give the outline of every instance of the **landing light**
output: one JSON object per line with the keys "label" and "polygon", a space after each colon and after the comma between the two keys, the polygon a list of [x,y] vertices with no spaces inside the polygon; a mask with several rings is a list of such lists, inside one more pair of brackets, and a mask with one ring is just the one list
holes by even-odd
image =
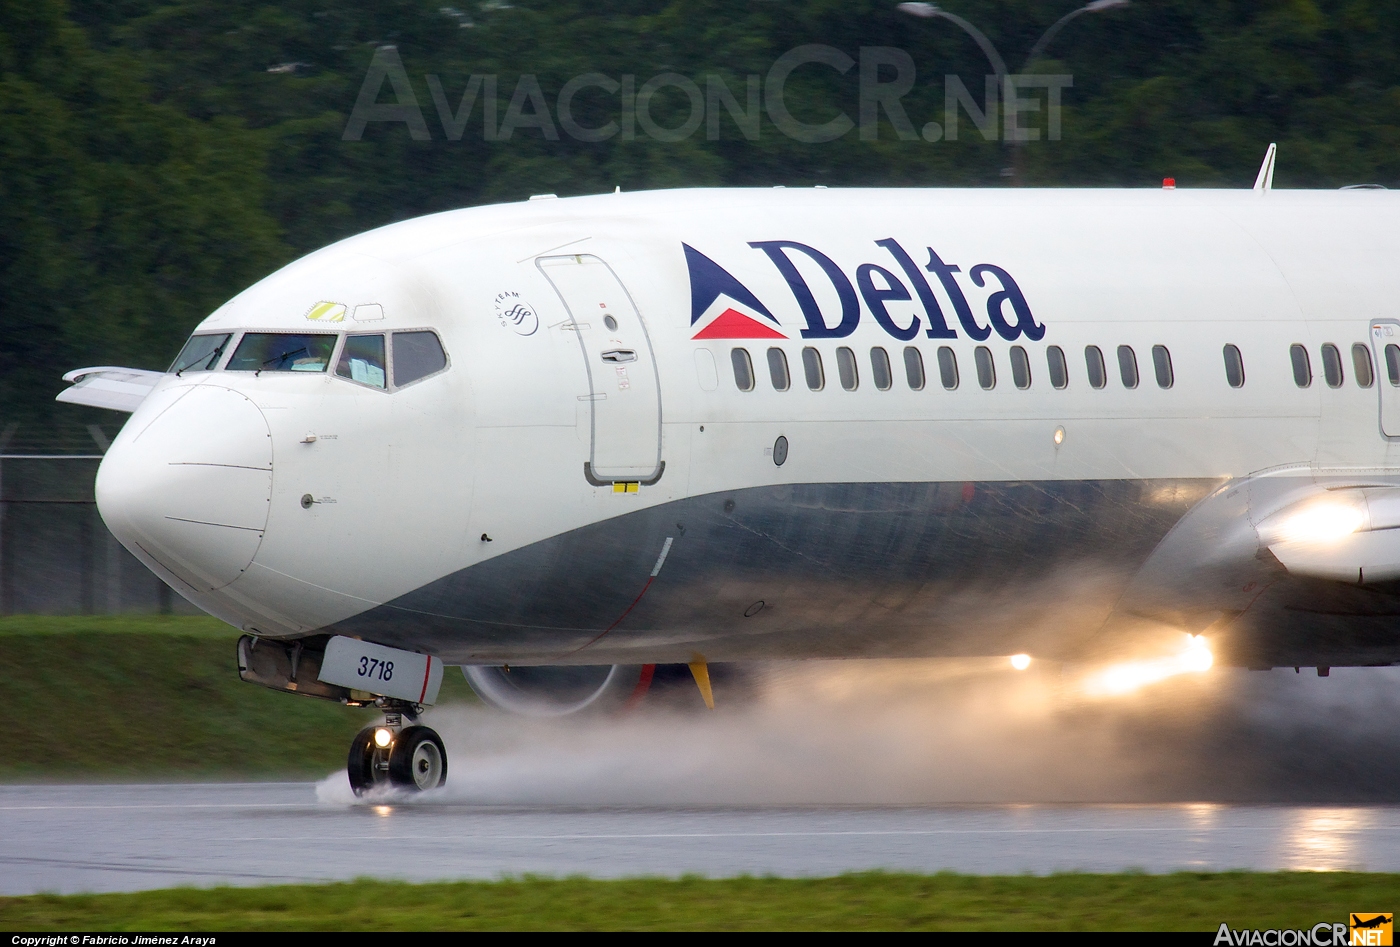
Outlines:
{"label": "landing light", "polygon": [[1135,691],[1144,686],[1183,674],[1205,672],[1212,667],[1214,659],[1206,640],[1199,635],[1183,635],[1186,639],[1182,650],[1175,655],[1157,659],[1122,663],[1111,666],[1089,677],[1085,682],[1085,689],[1091,694],[1110,696],[1122,695]]}
{"label": "landing light", "polygon": [[1209,670],[1213,665],[1213,655],[1203,638],[1198,635],[1192,637],[1189,645],[1181,657],[1182,665],[1185,670],[1191,672],[1203,672]]}
{"label": "landing light", "polygon": [[1335,542],[1354,532],[1363,524],[1364,516],[1362,510],[1355,505],[1334,501],[1313,504],[1290,515],[1278,525],[1279,537],[1286,542],[1319,543]]}
{"label": "landing light", "polygon": [[1031,657],[1027,654],[1022,653],[1011,656],[1010,661],[1013,668],[1019,671],[1027,670],[1031,663]]}
{"label": "landing light", "polygon": [[380,748],[386,748],[393,742],[393,731],[387,728],[382,727],[375,730],[373,737],[375,745]]}

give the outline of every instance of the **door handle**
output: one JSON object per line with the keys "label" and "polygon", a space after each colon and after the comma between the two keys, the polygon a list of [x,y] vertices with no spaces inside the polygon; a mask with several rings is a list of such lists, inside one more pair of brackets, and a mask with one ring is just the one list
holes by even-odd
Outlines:
{"label": "door handle", "polygon": [[638,357],[635,350],[627,349],[612,349],[601,353],[602,360],[614,363],[623,363],[636,361]]}

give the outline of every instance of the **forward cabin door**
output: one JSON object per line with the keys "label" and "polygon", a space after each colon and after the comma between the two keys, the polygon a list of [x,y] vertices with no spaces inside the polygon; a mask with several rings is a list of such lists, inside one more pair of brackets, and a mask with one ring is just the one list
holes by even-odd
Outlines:
{"label": "forward cabin door", "polygon": [[662,474],[660,388],[654,355],[644,322],[627,290],[606,261],[590,253],[537,257],[536,264],[556,290],[570,315],[570,327],[577,335],[588,374],[591,410],[591,451],[584,472],[591,484],[653,484]]}
{"label": "forward cabin door", "polygon": [[1400,437],[1400,322],[1392,320],[1372,320],[1370,327],[1373,354],[1377,361],[1377,376],[1376,385],[1379,395],[1380,429],[1386,437]]}

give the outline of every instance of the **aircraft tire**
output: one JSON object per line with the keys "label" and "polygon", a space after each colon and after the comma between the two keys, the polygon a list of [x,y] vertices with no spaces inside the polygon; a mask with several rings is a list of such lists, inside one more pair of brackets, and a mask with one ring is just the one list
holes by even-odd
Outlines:
{"label": "aircraft tire", "polygon": [[371,726],[361,730],[352,741],[347,760],[347,774],[351,788],[356,796],[361,796],[376,784],[375,758],[376,754],[373,738],[376,727]]}
{"label": "aircraft tire", "polygon": [[388,770],[391,783],[396,787],[413,791],[422,791],[439,787],[445,784],[447,776],[447,753],[440,737],[432,728],[424,726],[410,726],[401,731],[390,753]]}

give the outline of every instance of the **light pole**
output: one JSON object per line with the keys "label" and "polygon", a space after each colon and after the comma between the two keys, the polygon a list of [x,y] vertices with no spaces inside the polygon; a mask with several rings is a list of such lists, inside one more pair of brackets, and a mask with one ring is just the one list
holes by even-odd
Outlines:
{"label": "light pole", "polygon": [[[896,8],[901,12],[924,19],[939,18],[949,20],[965,31],[979,46],[986,56],[997,78],[997,88],[1004,106],[1007,96],[1008,75],[1004,60],[989,39],[967,20],[940,8],[935,3],[915,2],[900,2]],[[1086,4],[1071,11],[1059,19],[1046,30],[1032,47],[1018,74],[1024,74],[1034,61],[1040,57],[1058,32],[1072,20],[1085,13],[1098,13],[1128,6],[1131,0],[1091,0]],[[1021,146],[1025,143],[1016,139],[1010,143],[1014,147],[1012,166],[1003,170],[1003,175],[1009,177],[1013,185],[1020,184]]]}
{"label": "light pole", "polygon": [[940,18],[953,22],[966,32],[979,46],[987,57],[998,79],[1003,81],[1007,72],[1004,60],[989,39],[966,19],[944,10],[934,4],[926,2],[901,2],[896,7],[899,11],[916,17],[929,19]]}
{"label": "light pole", "polygon": [[1059,19],[1046,30],[1033,46],[1020,72],[1025,73],[1032,63],[1043,54],[1044,50],[1056,34],[1072,20],[1085,13],[1097,13],[1128,6],[1131,0],[1093,0],[1089,3],[1070,12]]}

